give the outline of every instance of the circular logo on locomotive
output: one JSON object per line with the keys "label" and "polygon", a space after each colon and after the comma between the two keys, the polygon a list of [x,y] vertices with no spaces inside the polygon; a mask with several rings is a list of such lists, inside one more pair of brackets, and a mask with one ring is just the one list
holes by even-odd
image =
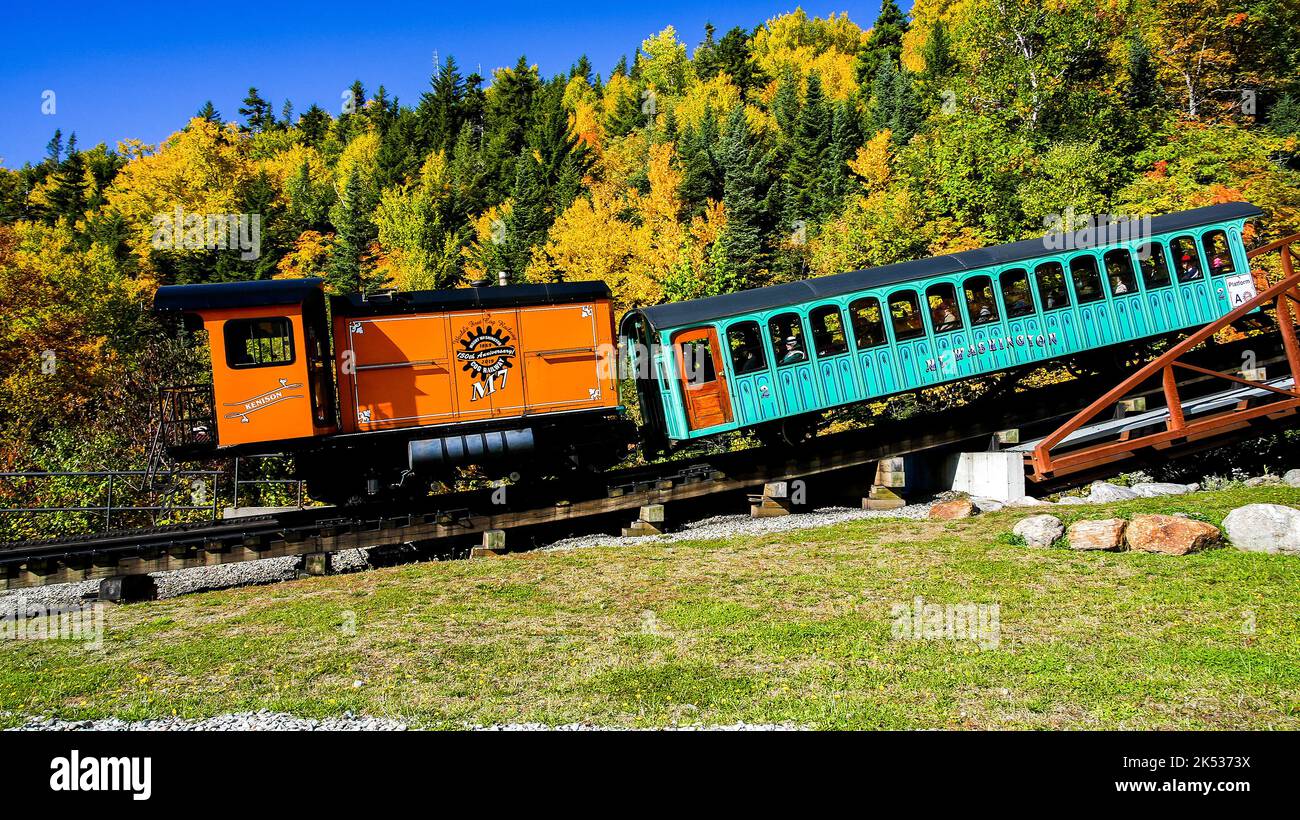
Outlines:
{"label": "circular logo on locomotive", "polygon": [[513,360],[516,355],[516,349],[507,329],[490,323],[465,328],[458,341],[461,347],[456,353],[457,360],[464,363],[462,369],[481,381],[488,382],[513,367]]}

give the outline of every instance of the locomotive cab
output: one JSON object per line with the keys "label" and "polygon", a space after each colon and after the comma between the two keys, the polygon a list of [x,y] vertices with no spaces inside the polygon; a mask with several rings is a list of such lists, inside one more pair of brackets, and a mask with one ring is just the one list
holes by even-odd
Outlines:
{"label": "locomotive cab", "polygon": [[283,452],[295,443],[337,431],[332,363],[321,279],[297,279],[161,287],[155,298],[155,310],[181,312],[191,326],[207,331],[211,371],[211,384],[168,385],[162,388],[162,434],[168,450],[178,458],[195,458],[221,450],[233,453]]}

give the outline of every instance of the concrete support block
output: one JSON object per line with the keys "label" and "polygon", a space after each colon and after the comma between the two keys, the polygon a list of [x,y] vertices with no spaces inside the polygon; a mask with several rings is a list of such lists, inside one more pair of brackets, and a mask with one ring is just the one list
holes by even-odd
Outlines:
{"label": "concrete support block", "polygon": [[314,553],[309,553],[302,556],[302,567],[301,574],[308,576],[323,576],[331,574],[332,570],[331,559],[331,553],[325,552],[318,552]]}
{"label": "concrete support block", "polygon": [[490,530],[483,532],[482,536],[481,547],[488,549],[504,549],[506,541],[506,534],[504,530]]}
{"label": "concrete support block", "polygon": [[957,453],[949,462],[949,473],[952,477],[950,489],[976,497],[991,498],[1004,502],[1016,500],[1025,496],[1025,475],[1023,454],[1016,452]]}
{"label": "concrete support block", "polygon": [[663,524],[665,520],[665,510],[664,505],[659,504],[640,506],[638,520],[642,522],[659,525]]}
{"label": "concrete support block", "polygon": [[907,482],[906,460],[903,456],[881,460],[878,464],[873,486],[888,488],[904,488]]}
{"label": "concrete support block", "polygon": [[907,504],[904,498],[892,489],[884,486],[873,485],[870,490],[868,496],[862,500],[862,508],[869,510],[889,510],[901,508]]}

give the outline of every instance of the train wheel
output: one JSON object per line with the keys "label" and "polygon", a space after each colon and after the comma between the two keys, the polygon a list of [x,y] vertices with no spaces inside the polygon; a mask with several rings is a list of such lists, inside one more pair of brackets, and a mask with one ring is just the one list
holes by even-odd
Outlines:
{"label": "train wheel", "polygon": [[783,448],[794,448],[812,438],[816,430],[818,419],[817,415],[802,415],[788,418],[756,430],[757,436],[764,446]]}

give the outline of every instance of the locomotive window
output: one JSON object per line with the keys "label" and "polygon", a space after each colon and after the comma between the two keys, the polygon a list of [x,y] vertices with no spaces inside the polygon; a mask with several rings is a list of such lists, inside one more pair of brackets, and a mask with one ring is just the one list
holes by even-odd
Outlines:
{"label": "locomotive window", "polygon": [[728,328],[727,337],[733,369],[738,376],[764,369],[766,365],[760,330],[757,322],[750,321],[732,325]]}
{"label": "locomotive window", "polygon": [[798,314],[790,312],[778,315],[769,320],[769,331],[774,357],[779,367],[808,362],[802,323]]}
{"label": "locomotive window", "polygon": [[1040,264],[1035,269],[1035,277],[1037,281],[1039,297],[1043,305],[1043,310],[1052,310],[1070,306],[1070,297],[1063,267],[1060,263],[1052,261]]}
{"label": "locomotive window", "polygon": [[1205,257],[1209,262],[1211,275],[1216,276],[1228,274],[1235,272],[1231,250],[1225,233],[1219,229],[1205,234],[1202,239]]}
{"label": "locomotive window", "polygon": [[961,329],[963,325],[957,300],[955,286],[949,283],[937,283],[926,290],[926,297],[933,327],[936,333],[948,332]]}
{"label": "locomotive window", "polygon": [[1142,246],[1139,250],[1138,255],[1144,286],[1149,290],[1165,287],[1171,284],[1171,277],[1167,260],[1161,245],[1153,242]]}
{"label": "locomotive window", "polygon": [[694,385],[708,384],[716,380],[717,376],[710,343],[705,339],[693,339],[679,343],[685,378],[688,383]]}
{"label": "locomotive window", "polygon": [[1098,301],[1104,297],[1096,259],[1090,255],[1081,255],[1070,259],[1070,270],[1076,295],[1079,303],[1084,304]]}
{"label": "locomotive window", "polygon": [[971,324],[975,326],[998,321],[999,315],[996,298],[991,278],[987,276],[978,276],[967,279],[964,286],[966,302]]}
{"label": "locomotive window", "polygon": [[1195,241],[1189,236],[1175,238],[1170,244],[1179,283],[1184,283],[1202,279],[1204,275]]}
{"label": "locomotive window", "polygon": [[925,334],[917,292],[908,290],[896,292],[889,297],[889,308],[896,341],[903,341],[923,337]]}
{"label": "locomotive window", "polygon": [[879,300],[873,297],[867,297],[852,302],[849,306],[850,319],[857,350],[863,350],[885,344],[886,337],[882,313]]}
{"label": "locomotive window", "polygon": [[1012,269],[1002,273],[999,279],[1008,318],[1019,318],[1035,312],[1034,300],[1030,288],[1028,274],[1024,269]]}
{"label": "locomotive window", "polygon": [[291,323],[287,317],[232,320],[225,322],[223,330],[227,364],[231,368],[250,368],[291,364],[294,360],[294,354]]}
{"label": "locomotive window", "polygon": [[809,317],[814,349],[819,357],[838,355],[847,352],[848,346],[841,313],[837,305],[823,305],[813,310]]}
{"label": "locomotive window", "polygon": [[1105,266],[1111,294],[1115,296],[1131,295],[1137,293],[1137,287],[1135,274],[1130,255],[1128,249],[1114,249],[1105,253],[1103,260]]}

